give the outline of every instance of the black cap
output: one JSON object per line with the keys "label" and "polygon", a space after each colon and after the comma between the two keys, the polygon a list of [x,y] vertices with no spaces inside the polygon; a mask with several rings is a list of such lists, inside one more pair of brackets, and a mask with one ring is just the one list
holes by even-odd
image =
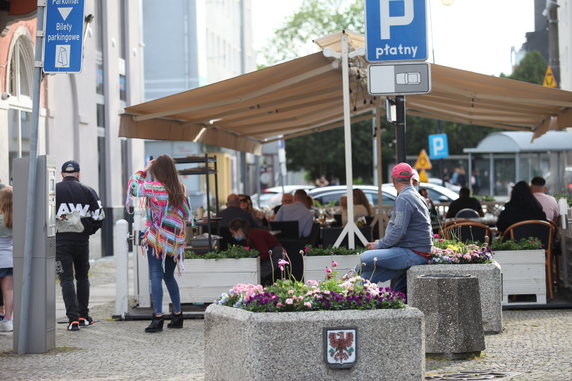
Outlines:
{"label": "black cap", "polygon": [[71,160],[70,161],[66,161],[62,166],[62,167],[61,171],[65,173],[72,173],[79,172],[80,170],[79,164],[75,161]]}

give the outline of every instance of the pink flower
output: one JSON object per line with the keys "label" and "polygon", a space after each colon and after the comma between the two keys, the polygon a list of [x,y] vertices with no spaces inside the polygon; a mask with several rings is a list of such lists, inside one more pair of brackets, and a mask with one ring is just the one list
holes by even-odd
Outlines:
{"label": "pink flower", "polygon": [[310,248],[306,246],[304,249],[305,253],[306,252],[310,250]]}
{"label": "pink flower", "polygon": [[305,306],[309,308],[313,307],[312,306],[312,303],[310,302],[305,302],[304,305]]}
{"label": "pink flower", "polygon": [[328,278],[332,278],[332,274],[327,274],[327,278],[330,279]]}
{"label": "pink flower", "polygon": [[325,269],[326,273],[328,273],[328,274],[332,272],[332,270],[328,267],[326,267],[326,271]]}
{"label": "pink flower", "polygon": [[246,251],[247,250],[250,250],[250,247],[249,246],[245,246]]}
{"label": "pink flower", "polygon": [[278,307],[282,307],[285,305],[283,304],[280,302],[279,302],[275,305]]}
{"label": "pink flower", "polygon": [[336,263],[338,262],[332,261],[331,265],[332,263],[332,267],[337,267],[338,264]]}
{"label": "pink flower", "polygon": [[294,294],[294,291],[292,290],[288,290],[288,294]]}
{"label": "pink flower", "polygon": [[439,238],[439,234],[435,234],[434,233],[433,238]]}
{"label": "pink flower", "polygon": [[289,298],[285,300],[286,304],[291,305],[293,304],[293,299]]}

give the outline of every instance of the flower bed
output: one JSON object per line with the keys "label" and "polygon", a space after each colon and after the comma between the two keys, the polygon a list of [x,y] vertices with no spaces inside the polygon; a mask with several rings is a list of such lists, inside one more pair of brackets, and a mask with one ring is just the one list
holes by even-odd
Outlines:
{"label": "flower bed", "polygon": [[479,245],[472,243],[465,243],[454,240],[446,240],[435,237],[434,244],[428,264],[473,264],[488,263],[492,262],[493,254],[491,248],[486,245]]}
{"label": "flower bed", "polygon": [[260,261],[256,250],[240,246],[231,246],[225,251],[214,251],[202,254],[187,250],[185,254],[186,258],[184,262],[185,269],[178,281],[182,303],[211,303],[224,292],[238,283],[260,283]]}

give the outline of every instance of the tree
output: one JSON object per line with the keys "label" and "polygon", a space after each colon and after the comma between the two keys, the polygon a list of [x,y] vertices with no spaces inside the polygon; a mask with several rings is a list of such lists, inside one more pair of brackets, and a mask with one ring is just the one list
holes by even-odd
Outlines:
{"label": "tree", "polygon": [[512,74],[508,76],[501,74],[501,77],[542,85],[543,84],[547,63],[546,61],[540,52],[535,50],[536,51],[527,52],[523,59],[520,62],[514,69]]}
{"label": "tree", "polygon": [[301,56],[310,52],[309,46],[313,40],[342,30],[349,30],[364,33],[364,0],[304,0],[298,11],[290,17],[282,27],[276,30],[269,44],[263,50],[263,54],[268,64],[272,64]]}

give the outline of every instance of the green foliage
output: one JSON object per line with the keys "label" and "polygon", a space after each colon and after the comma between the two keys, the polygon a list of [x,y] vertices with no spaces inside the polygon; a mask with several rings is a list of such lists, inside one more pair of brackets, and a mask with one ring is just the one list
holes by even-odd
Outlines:
{"label": "green foliage", "polygon": [[542,249],[543,247],[542,242],[537,238],[531,237],[527,237],[529,238],[524,238],[517,242],[510,240],[495,240],[491,246],[493,251],[512,250],[527,250]]}
{"label": "green foliage", "polygon": [[311,246],[306,246],[304,250],[304,255],[309,256],[319,256],[342,255],[353,255],[360,254],[367,249],[360,247],[354,249],[350,249],[343,247],[333,248],[335,247],[321,248],[315,248]]}
{"label": "green foliage", "polygon": [[566,199],[568,206],[572,207],[572,196],[571,198],[568,194],[562,193],[561,194],[557,194],[553,196],[558,200],[561,198],[562,198]]}
{"label": "green foliage", "polygon": [[365,31],[364,24],[364,0],[304,0],[297,12],[289,17],[283,26],[274,31],[274,36],[268,45],[263,50],[263,54],[268,64],[272,64],[295,58],[309,53],[308,45],[316,46],[311,41],[342,30],[349,30],[362,33]]}
{"label": "green foliage", "polygon": [[[337,128],[321,132],[290,139],[286,141],[287,166],[289,170],[307,170],[311,179],[317,178],[324,174],[339,177],[341,185],[345,183],[345,157],[344,134],[343,128]],[[352,150],[353,172],[354,178],[361,178],[366,183],[371,184],[373,173],[373,143],[371,122],[365,121],[352,125]]]}
{"label": "green foliage", "polygon": [[208,252],[203,254],[190,250],[185,250],[185,259],[214,259],[237,258],[255,258],[259,256],[259,252],[255,249],[249,247],[245,247],[238,245],[232,245],[226,250],[217,250]]}
{"label": "green foliage", "polygon": [[544,80],[544,77],[547,66],[547,62],[539,51],[534,51],[530,52],[527,52],[525,56],[514,69],[512,74],[508,76],[501,74],[501,77],[542,85]]}

